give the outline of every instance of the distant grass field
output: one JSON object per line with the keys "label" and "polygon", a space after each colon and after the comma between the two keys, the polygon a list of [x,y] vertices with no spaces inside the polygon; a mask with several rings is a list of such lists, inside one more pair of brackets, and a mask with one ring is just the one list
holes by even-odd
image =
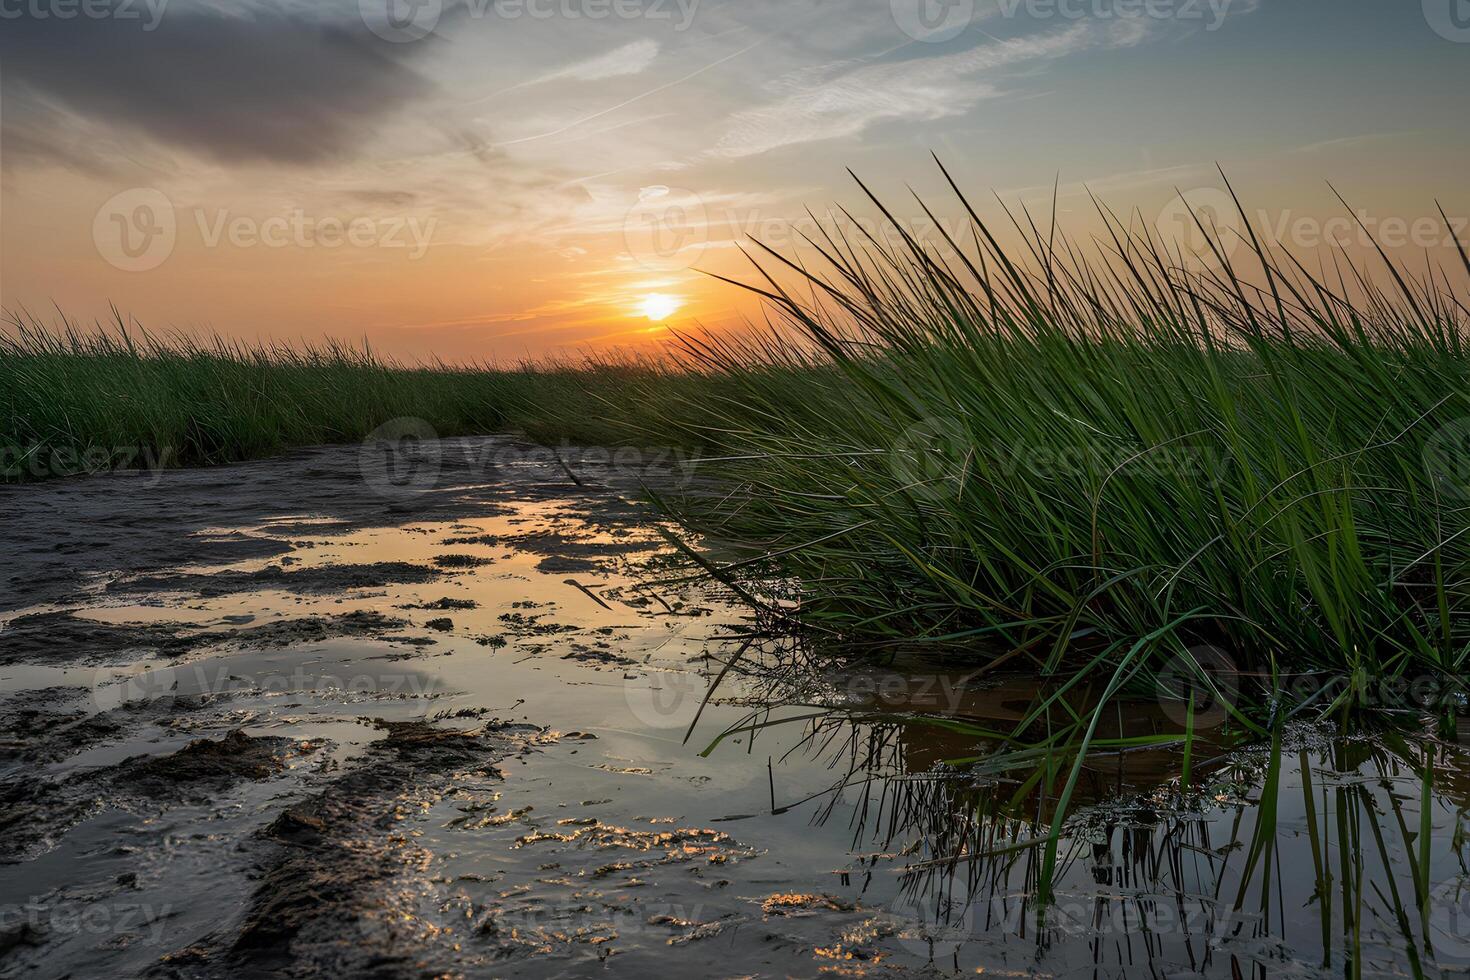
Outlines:
{"label": "distant grass field", "polygon": [[480,434],[515,428],[550,440],[574,438],[589,443],[626,439],[629,429],[612,425],[615,407],[630,385],[667,390],[654,382],[669,372],[653,363],[588,361],[575,367],[547,365],[500,369],[489,366],[405,365],[378,357],[364,347],[335,343],[314,347],[255,347],[219,339],[206,343],[182,336],[158,337],[120,319],[90,331],[66,322],[58,331],[28,318],[12,317],[0,334],[0,436],[4,449],[0,472],[6,482],[24,482],[118,467],[211,465],[263,457],[294,447],[360,441],[388,421],[405,418],[423,419],[441,436]]}
{"label": "distant grass field", "polygon": [[1069,669],[1112,690],[1179,670],[1208,685],[1213,652],[1274,682],[1285,672],[1325,669],[1356,680],[1320,702],[1364,700],[1370,677],[1463,673],[1470,659],[1470,383],[1464,336],[1470,314],[1441,271],[1412,276],[1388,261],[1371,275],[1347,263],[1317,276],[1247,233],[1232,254],[1221,235],[1200,224],[1210,247],[1201,262],[1109,216],[1113,238],[1089,255],[1018,215],[1024,254],[1009,254],[972,210],[972,241],[818,240],[826,271],[809,271],[768,252],[757,290],[767,298],[778,328],[743,340],[683,337],[677,361],[510,369],[397,366],[345,345],[306,350],[156,340],[133,333],[50,332],[18,321],[0,348],[7,472],[12,480],[65,473],[71,462],[144,446],[183,466],[252,458],[305,444],[358,440],[392,418],[421,417],[443,436],[518,428],[541,440],[685,445],[705,457],[691,491],[659,502],[738,561],[712,571],[757,602],[772,570],[797,577],[804,625],[848,644],[920,643],[1046,674]]}

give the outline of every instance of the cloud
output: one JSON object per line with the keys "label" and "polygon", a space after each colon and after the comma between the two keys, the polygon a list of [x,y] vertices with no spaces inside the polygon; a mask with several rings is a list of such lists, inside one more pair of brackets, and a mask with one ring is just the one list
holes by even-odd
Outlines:
{"label": "cloud", "polygon": [[636,75],[647,69],[658,55],[660,48],[658,42],[651,40],[641,40],[629,43],[597,57],[575,63],[536,80],[540,82],[560,80],[594,81]]}
{"label": "cloud", "polygon": [[358,21],[329,23],[287,13],[256,10],[247,16],[233,16],[205,8],[170,9],[150,30],[143,21],[114,16],[60,19],[29,16],[7,19],[0,27],[0,55],[8,141],[38,150],[57,143],[34,134],[34,129],[60,112],[129,139],[139,137],[221,161],[308,164],[339,157],[369,141],[383,118],[435,89],[403,60],[428,45],[391,45],[371,35]]}
{"label": "cloud", "polygon": [[797,144],[858,135],[872,125],[886,121],[928,122],[965,113],[979,102],[1001,94],[995,86],[971,76],[1032,62],[1056,59],[1091,48],[1133,46],[1146,38],[1147,27],[1131,20],[1108,23],[1080,22],[1045,34],[989,42],[958,53],[887,62],[852,60],[787,73],[767,86],[776,97],[765,104],[735,112],[714,147],[713,155],[729,158],[746,157]]}

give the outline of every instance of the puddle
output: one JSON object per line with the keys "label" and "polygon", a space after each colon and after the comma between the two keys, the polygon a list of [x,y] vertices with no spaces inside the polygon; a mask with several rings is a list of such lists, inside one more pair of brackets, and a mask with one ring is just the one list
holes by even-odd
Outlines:
{"label": "puddle", "polygon": [[0,861],[0,974],[21,976],[329,974],[487,976],[665,975],[1450,976],[1470,974],[1470,876],[1463,861],[1470,762],[1456,741],[1286,728],[1276,745],[1203,734],[1191,744],[1190,785],[1182,791],[1178,719],[1155,703],[1120,705],[1082,767],[1057,855],[1054,902],[1040,915],[1036,887],[1056,794],[1044,785],[1070,757],[995,763],[993,731],[1009,731],[1036,703],[1034,678],[988,676],[909,659],[866,670],[845,669],[778,642],[741,647],[747,614],[681,574],[629,482],[590,459],[555,463],[496,439],[444,444],[494,452],[503,465],[457,475],[450,452],[437,490],[385,497],[361,477],[356,449],[322,449],[235,467],[174,473],[142,486],[111,477],[1,490],[18,558],[0,596]]}

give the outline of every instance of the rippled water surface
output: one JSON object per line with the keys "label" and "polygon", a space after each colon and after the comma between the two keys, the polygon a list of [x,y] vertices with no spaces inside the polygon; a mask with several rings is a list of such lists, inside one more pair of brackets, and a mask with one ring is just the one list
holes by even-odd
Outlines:
{"label": "rippled water surface", "polygon": [[506,439],[439,445],[433,485],[385,489],[354,449],[322,449],[249,465],[148,477],[115,476],[3,490],[6,536],[17,555],[0,588],[0,801],[0,971],[7,975],[752,976],[875,974],[1322,976],[1464,975],[1470,962],[1470,919],[1462,845],[1470,777],[1457,738],[1285,728],[1274,740],[1196,739],[1186,788],[1178,719],[1158,703],[1119,704],[1082,768],[1058,850],[1055,901],[1042,913],[1036,898],[1045,835],[1070,756],[994,763],[992,731],[1008,731],[1035,704],[1035,678],[984,674],[907,654],[859,670],[775,637],[749,642],[750,617],[718,591],[688,579],[637,496],[638,479],[592,455],[557,461]]}

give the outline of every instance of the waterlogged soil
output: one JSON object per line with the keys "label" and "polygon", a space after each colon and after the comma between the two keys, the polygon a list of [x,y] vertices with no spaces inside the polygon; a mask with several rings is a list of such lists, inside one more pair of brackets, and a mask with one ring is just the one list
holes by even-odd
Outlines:
{"label": "waterlogged soil", "polygon": [[995,676],[908,655],[860,670],[779,640],[747,642],[751,616],[678,564],[638,489],[688,476],[594,451],[548,451],[503,438],[408,445],[385,461],[376,448],[324,448],[222,469],[97,477],[0,491],[8,560],[0,589],[0,976],[306,976],[435,977],[943,975],[1066,976],[1470,976],[1470,882],[1461,850],[1470,800],[1470,766],[1454,732],[1429,738],[1288,728],[1275,746],[1234,733],[1202,709],[1185,784],[1177,705],[1130,703],[1105,720],[1079,775],[1057,850],[1054,899],[1042,914],[1037,885],[1057,791],[1075,757],[996,762],[996,736],[1025,718],[1037,694],[1033,676]]}

